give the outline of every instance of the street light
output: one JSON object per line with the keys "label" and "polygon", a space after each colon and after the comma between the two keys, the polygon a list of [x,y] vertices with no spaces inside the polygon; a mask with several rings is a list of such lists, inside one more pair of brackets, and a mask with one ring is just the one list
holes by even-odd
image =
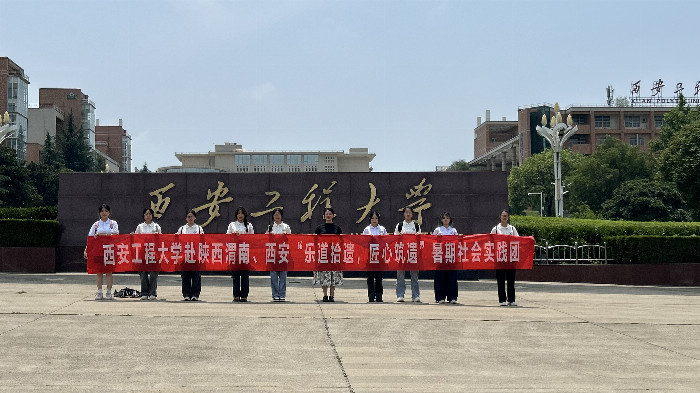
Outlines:
{"label": "street light", "polygon": [[541,218],[543,215],[543,193],[541,192],[528,192],[528,193],[529,196],[534,195],[538,195],[539,193],[540,199],[540,214]]}
{"label": "street light", "polygon": [[561,152],[564,142],[577,131],[577,126],[572,126],[572,118],[570,114],[567,117],[567,124],[562,123],[562,119],[559,109],[559,104],[555,102],[554,113],[550,119],[550,127],[546,127],[547,123],[547,117],[543,113],[541,125],[536,127],[537,132],[549,142],[552,147],[554,155],[555,194],[555,215],[558,217],[563,217],[563,191],[561,181]]}
{"label": "street light", "polygon": [[13,135],[17,128],[17,125],[11,125],[10,122],[11,119],[9,114],[6,110],[4,117],[0,118],[0,144],[2,144],[5,140]]}

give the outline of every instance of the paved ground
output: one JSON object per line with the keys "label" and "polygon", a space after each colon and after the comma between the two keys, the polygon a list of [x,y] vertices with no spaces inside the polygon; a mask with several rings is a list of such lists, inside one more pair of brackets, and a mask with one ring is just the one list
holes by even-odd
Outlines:
{"label": "paved ground", "polygon": [[[162,275],[159,281],[159,301],[132,300],[94,301],[94,277],[83,274],[0,274],[0,391],[130,392],[285,391],[352,392],[481,392],[698,391],[700,387],[700,287],[654,287],[518,282],[517,289],[519,307],[498,307],[494,281],[460,281],[459,305],[368,303],[363,279],[347,279],[336,295],[336,303],[319,303],[321,289],[311,287],[309,277],[289,278],[288,303],[271,303],[267,277],[251,277],[250,303],[232,303],[230,277],[204,276],[201,303],[181,302],[179,275]],[[115,288],[139,288],[137,275],[120,275],[115,277]],[[432,298],[432,281],[421,281],[423,301]],[[385,299],[392,299],[394,280],[385,279]]]}

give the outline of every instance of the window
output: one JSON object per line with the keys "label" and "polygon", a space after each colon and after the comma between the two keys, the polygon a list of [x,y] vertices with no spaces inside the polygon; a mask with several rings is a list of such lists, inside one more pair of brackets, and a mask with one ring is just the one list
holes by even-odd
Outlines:
{"label": "window", "polygon": [[251,161],[253,165],[262,165],[262,166],[266,165],[267,161],[267,157],[266,155],[262,155],[259,154],[255,155],[251,155],[252,159]]}
{"label": "window", "polygon": [[588,135],[572,135],[569,140],[572,145],[588,144]]}
{"label": "window", "polygon": [[317,172],[317,167],[313,166],[308,166],[305,168],[305,172]]}
{"label": "window", "polygon": [[332,165],[325,165],[324,167],[324,171],[327,172],[335,172],[335,167]]}
{"label": "window", "polygon": [[637,134],[633,134],[635,135],[631,135],[629,139],[629,144],[632,146],[643,146],[644,144],[644,136]]}
{"label": "window", "polygon": [[288,166],[287,172],[301,172],[300,167],[296,166]]}
{"label": "window", "polygon": [[598,145],[602,145],[604,142],[606,138],[612,138],[612,136],[608,135],[598,135]]}
{"label": "window", "polygon": [[639,116],[624,116],[624,120],[625,128],[640,128],[641,122],[641,117]]}
{"label": "window", "polygon": [[663,125],[664,123],[663,121],[664,115],[655,115],[654,118],[654,125],[656,129],[660,129]]}
{"label": "window", "polygon": [[240,165],[244,165],[246,166],[250,164],[250,155],[244,154],[242,155],[235,155],[235,163],[237,166]]}
{"label": "window", "polygon": [[491,142],[494,143],[498,142],[498,139],[496,138],[491,138]]}
{"label": "window", "polygon": [[596,115],[595,118],[595,128],[610,128],[610,116],[608,115]]}
{"label": "window", "polygon": [[326,163],[334,163],[335,161],[335,157],[333,156],[327,156],[324,158]]}
{"label": "window", "polygon": [[583,114],[572,114],[572,121],[574,125],[583,125],[587,124],[586,119],[587,121],[587,115]]}
{"label": "window", "polygon": [[301,165],[301,155],[287,155],[287,164],[290,165]]}
{"label": "window", "polygon": [[17,81],[12,83],[8,83],[8,90],[7,99],[17,99],[18,97],[18,85]]}
{"label": "window", "polygon": [[303,160],[304,158],[304,165],[310,166],[314,166],[318,165],[318,156],[316,155],[304,155]]}
{"label": "window", "polygon": [[236,170],[238,172],[248,172],[248,168],[249,169],[246,165],[246,167],[237,167]]}
{"label": "window", "polygon": [[284,155],[271,155],[269,156],[270,164],[272,165],[276,165],[281,166],[279,165],[284,165]]}

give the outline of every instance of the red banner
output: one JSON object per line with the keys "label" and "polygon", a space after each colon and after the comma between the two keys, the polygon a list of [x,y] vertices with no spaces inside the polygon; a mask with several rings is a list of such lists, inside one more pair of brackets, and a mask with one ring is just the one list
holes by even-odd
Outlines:
{"label": "red banner", "polygon": [[243,235],[227,234],[182,234],[135,234],[92,237],[88,238],[87,252],[88,256],[87,267],[88,273],[150,271],[170,272],[191,270],[216,271],[248,270],[253,271],[352,271],[439,270],[532,269],[535,238],[493,234],[484,234],[456,236],[412,235],[388,235],[380,236],[358,235],[284,235],[262,234]]}

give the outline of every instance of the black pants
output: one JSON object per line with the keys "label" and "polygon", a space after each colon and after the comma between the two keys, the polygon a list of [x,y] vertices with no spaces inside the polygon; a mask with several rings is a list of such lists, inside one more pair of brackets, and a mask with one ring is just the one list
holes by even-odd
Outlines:
{"label": "black pants", "polygon": [[183,297],[199,297],[201,290],[201,271],[181,271],[182,285],[182,291]]}
{"label": "black pants", "polygon": [[[498,291],[499,303],[508,302],[515,302],[515,288],[514,283],[515,279],[516,271],[515,269],[497,269],[496,272]],[[505,283],[507,280],[507,297],[506,294]]]}
{"label": "black pants", "polygon": [[139,272],[141,283],[141,296],[157,296],[157,279],[160,272]]}
{"label": "black pants", "polygon": [[436,301],[445,300],[449,302],[453,300],[456,301],[458,296],[457,271],[453,270],[435,270],[434,283],[435,299]]}
{"label": "black pants", "polygon": [[248,270],[239,270],[232,272],[233,286],[233,295],[235,299],[237,297],[242,298],[247,298],[249,293],[249,278],[250,274]]}
{"label": "black pants", "polygon": [[369,300],[382,300],[383,292],[382,271],[368,271],[367,285],[368,289],[368,294]]}

